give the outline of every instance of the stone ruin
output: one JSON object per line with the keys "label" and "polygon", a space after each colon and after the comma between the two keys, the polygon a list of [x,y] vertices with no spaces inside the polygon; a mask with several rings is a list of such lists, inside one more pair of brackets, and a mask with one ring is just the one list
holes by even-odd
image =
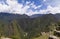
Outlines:
{"label": "stone ruin", "polygon": [[55,31],[54,29],[54,34],[52,35],[50,35],[48,39],[60,39],[60,27],[59,25],[56,29]]}

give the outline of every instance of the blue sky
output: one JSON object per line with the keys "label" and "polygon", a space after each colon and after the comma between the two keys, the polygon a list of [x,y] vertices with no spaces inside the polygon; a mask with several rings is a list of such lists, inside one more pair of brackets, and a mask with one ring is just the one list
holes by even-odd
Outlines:
{"label": "blue sky", "polygon": [[60,13],[60,0],[0,0],[0,12],[7,12],[17,14],[26,14],[30,16],[34,14],[47,14],[52,13],[53,14]]}

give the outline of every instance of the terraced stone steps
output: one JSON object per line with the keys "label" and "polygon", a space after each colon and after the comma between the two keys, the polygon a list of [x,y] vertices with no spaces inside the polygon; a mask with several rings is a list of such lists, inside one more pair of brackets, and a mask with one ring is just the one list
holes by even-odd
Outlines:
{"label": "terraced stone steps", "polygon": [[48,39],[60,39],[60,27],[59,25],[56,29],[55,31],[54,29],[54,34],[52,35],[50,35]]}

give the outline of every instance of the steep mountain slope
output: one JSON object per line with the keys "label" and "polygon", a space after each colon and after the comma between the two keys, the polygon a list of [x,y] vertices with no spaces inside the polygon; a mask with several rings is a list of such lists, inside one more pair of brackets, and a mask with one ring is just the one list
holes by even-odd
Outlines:
{"label": "steep mountain slope", "polygon": [[[53,30],[55,26],[58,25],[57,23],[60,17],[59,18],[60,15],[58,14],[48,14],[36,15],[32,17],[33,16],[30,17],[24,14],[22,15],[16,14],[4,13],[0,13],[0,36],[13,37],[11,38],[18,39],[28,39],[33,37],[37,37],[41,35],[41,32],[48,32],[52,30],[52,28]],[[35,16],[36,16],[36,17],[35,18]]]}
{"label": "steep mountain slope", "polygon": [[29,17],[32,18],[40,17],[44,14],[35,14],[31,16]]}
{"label": "steep mountain slope", "polygon": [[60,14],[58,13],[54,15],[56,16],[55,17],[59,20],[60,20]]}

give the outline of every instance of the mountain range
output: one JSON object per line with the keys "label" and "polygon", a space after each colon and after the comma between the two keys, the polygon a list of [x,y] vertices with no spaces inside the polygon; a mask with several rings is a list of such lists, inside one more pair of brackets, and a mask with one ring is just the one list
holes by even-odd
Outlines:
{"label": "mountain range", "polygon": [[60,14],[59,13],[57,14],[50,14],[52,13],[48,14],[37,14],[30,16],[29,16],[25,14],[22,15],[18,14],[14,14],[10,13],[0,12],[0,36],[10,37],[14,39],[29,39],[33,37],[36,37],[41,36],[41,32],[46,32],[53,31],[54,27],[55,27],[60,24]]}

